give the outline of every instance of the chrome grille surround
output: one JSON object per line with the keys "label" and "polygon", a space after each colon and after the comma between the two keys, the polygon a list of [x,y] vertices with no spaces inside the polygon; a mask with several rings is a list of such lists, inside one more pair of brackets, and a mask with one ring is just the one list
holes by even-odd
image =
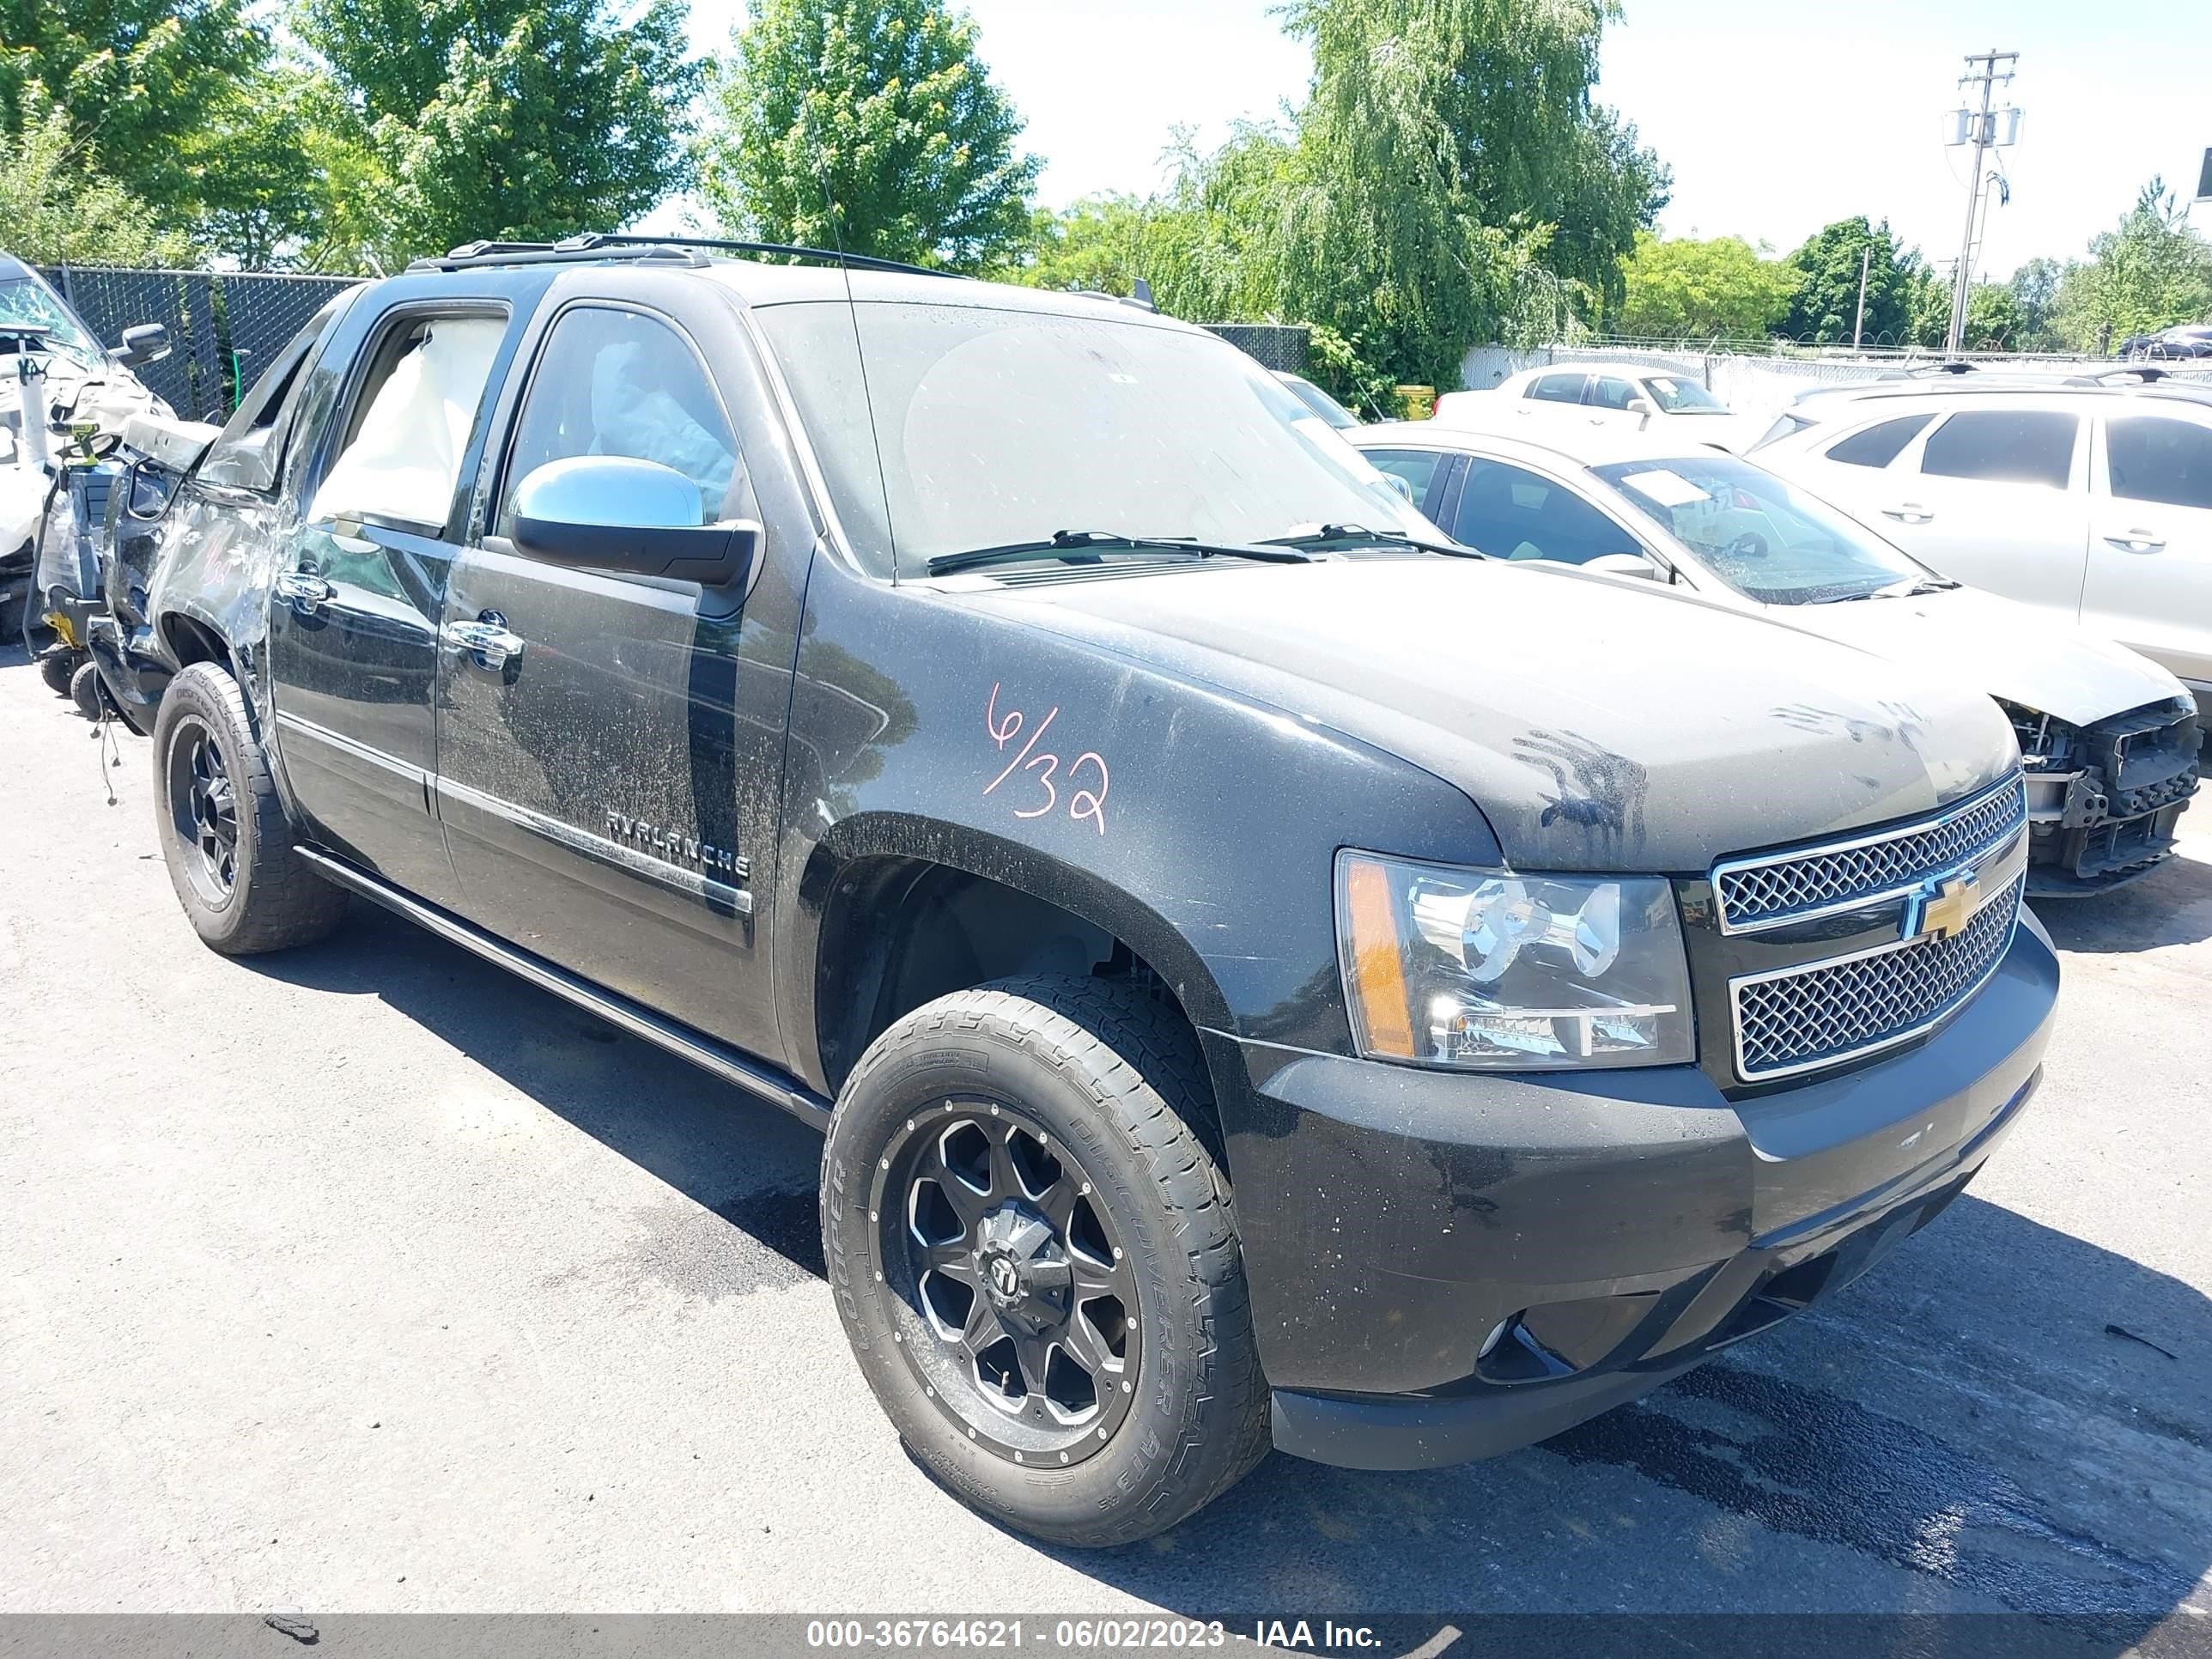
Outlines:
{"label": "chrome grille surround", "polygon": [[1988,790],[1925,818],[1850,838],[1802,848],[1724,860],[1715,865],[1711,876],[1721,933],[1728,935],[1756,933],[1875,905],[1912,892],[1929,877],[1954,870],[2001,845],[2027,821],[2026,785],[2017,771]]}
{"label": "chrome grille surround", "polygon": [[1738,1074],[1747,1081],[1760,1081],[1831,1066],[1902,1043],[1929,1031],[1971,999],[1993,975],[2010,946],[2027,884],[2024,859],[2005,860],[2020,870],[1954,936],[1941,939],[1923,935],[1847,956],[1733,979],[1729,985]]}

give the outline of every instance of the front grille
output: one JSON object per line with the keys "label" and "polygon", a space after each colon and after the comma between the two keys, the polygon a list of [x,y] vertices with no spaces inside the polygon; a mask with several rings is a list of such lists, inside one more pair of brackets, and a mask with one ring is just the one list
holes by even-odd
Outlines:
{"label": "front grille", "polygon": [[1905,892],[1929,876],[1948,872],[2008,839],[2027,819],[2025,784],[2017,774],[2000,785],[1930,819],[1826,846],[1724,861],[1716,866],[1712,879],[1723,932],[1730,933],[1758,931],[1834,913]]}
{"label": "front grille", "polygon": [[1944,939],[1919,939],[1847,957],[1732,981],[1739,1074],[1751,1081],[1833,1064],[1904,1042],[1926,1030],[1969,999],[1992,974],[2011,941],[2025,887],[2025,874],[1980,909],[1958,934]]}

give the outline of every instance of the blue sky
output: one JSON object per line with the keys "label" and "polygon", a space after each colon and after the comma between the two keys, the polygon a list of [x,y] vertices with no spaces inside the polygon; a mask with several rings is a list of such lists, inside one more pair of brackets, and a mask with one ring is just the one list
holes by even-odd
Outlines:
{"label": "blue sky", "polygon": [[[1858,212],[1888,216],[1905,240],[1945,265],[1955,257],[1965,211],[1966,154],[1942,147],[1943,114],[1965,96],[1954,83],[1965,53],[1993,46],[2022,54],[2008,95],[2027,111],[2019,146],[2002,154],[2012,203],[1992,210],[1976,269],[1999,277],[2034,255],[2072,256],[2120,216],[2142,180],[2159,172],[2186,195],[2212,134],[2212,98],[2203,94],[2203,67],[2212,56],[2212,3],[2205,0],[1853,0],[1847,5],[1793,0],[1626,0],[1625,20],[1605,34],[1600,97],[1621,109],[1675,170],[1674,199],[1662,221],[1669,234],[1737,234],[1787,251],[1822,224]],[[1284,38],[1263,0],[970,0],[986,60],[1028,123],[1025,145],[1045,160],[1042,194],[1054,206],[1092,191],[1152,189],[1174,127],[1192,125],[1205,143],[1218,143],[1238,117],[1266,118],[1303,94],[1311,64],[1302,44]],[[702,50],[724,51],[743,0],[694,0],[693,37]],[[2194,210],[2199,227],[2212,230],[2212,204]]]}

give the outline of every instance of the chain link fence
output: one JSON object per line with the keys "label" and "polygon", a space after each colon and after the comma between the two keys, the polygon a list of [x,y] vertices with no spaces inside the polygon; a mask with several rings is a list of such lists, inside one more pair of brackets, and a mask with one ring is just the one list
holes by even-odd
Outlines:
{"label": "chain link fence", "polygon": [[160,323],[168,329],[172,349],[168,356],[134,372],[182,417],[223,422],[260,372],[324,303],[354,283],[354,279],[274,273],[221,273],[60,266],[46,268],[42,272],[106,347],[119,346],[124,330],[145,323]]}
{"label": "chain link fence", "polygon": [[1248,353],[1270,371],[1304,374],[1308,369],[1310,356],[1310,330],[1304,325],[1222,323],[1205,325],[1212,331]]}
{"label": "chain link fence", "polygon": [[[1778,414],[1802,392],[1826,386],[1866,383],[1946,360],[1942,352],[1922,348],[1777,347],[1747,342],[1741,347],[1626,341],[1587,341],[1528,349],[1489,345],[1471,349],[1462,363],[1462,383],[1470,389],[1488,388],[1513,374],[1555,363],[1617,364],[1625,368],[1658,369],[1699,382],[1738,414],[1768,419]],[[1984,369],[2060,376],[2105,373],[2124,365],[2111,358],[1993,352],[1962,354],[1962,360]],[[2175,360],[2157,365],[2177,380],[2212,385],[2212,360]]]}

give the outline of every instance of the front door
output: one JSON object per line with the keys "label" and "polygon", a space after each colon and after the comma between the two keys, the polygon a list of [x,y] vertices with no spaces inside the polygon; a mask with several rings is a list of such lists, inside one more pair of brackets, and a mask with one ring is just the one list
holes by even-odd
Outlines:
{"label": "front door", "polygon": [[410,308],[355,322],[368,334],[353,383],[338,394],[301,494],[307,504],[284,535],[270,609],[269,653],[279,747],[289,789],[319,841],[398,886],[439,903],[451,901],[455,884],[428,796],[440,619],[454,545],[447,536],[458,481],[508,319],[479,307]]}
{"label": "front door", "polygon": [[2104,420],[2105,465],[2092,498],[2092,523],[2081,617],[2084,626],[2144,653],[2197,688],[2212,690],[2212,421],[2146,413],[2112,416]]}
{"label": "front door", "polygon": [[720,296],[696,291],[672,301],[705,312],[694,328],[678,314],[594,297],[556,310],[531,350],[533,367],[507,428],[504,454],[482,513],[486,532],[455,562],[446,596],[441,656],[436,795],[461,885],[463,913],[488,929],[591,980],[744,1048],[774,1054],[774,1016],[756,907],[770,854],[789,681],[789,640],[748,665],[745,595],[739,590],[546,565],[520,551],[507,537],[514,489],[538,465],[577,455],[629,456],[672,465],[699,486],[703,519],[760,517],[733,423],[695,339],[700,329],[736,331]]}

